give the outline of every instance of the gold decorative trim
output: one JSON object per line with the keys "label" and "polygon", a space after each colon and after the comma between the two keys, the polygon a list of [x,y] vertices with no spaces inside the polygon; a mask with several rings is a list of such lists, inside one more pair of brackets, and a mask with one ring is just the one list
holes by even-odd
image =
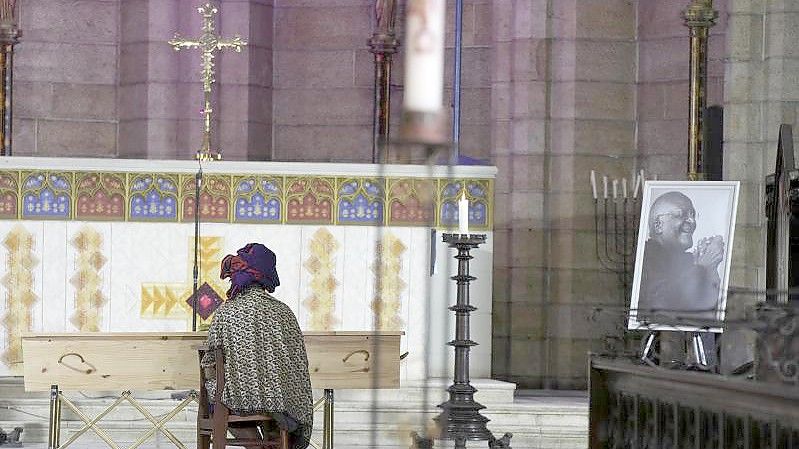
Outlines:
{"label": "gold decorative trim", "polygon": [[315,331],[332,330],[338,322],[334,314],[335,308],[335,290],[339,283],[335,276],[335,256],[340,245],[332,234],[325,228],[320,228],[314,234],[309,244],[310,254],[303,266],[311,275],[310,287],[311,291],[310,296],[303,302],[310,314],[307,329]]}
{"label": "gold decorative trim", "polygon": [[75,309],[70,321],[80,332],[97,332],[101,330],[103,306],[107,303],[107,299],[103,293],[102,286],[103,279],[100,272],[108,259],[102,254],[103,236],[90,226],[83,226],[71,241],[72,246],[77,249],[75,273],[69,281],[76,288],[75,297]]}
{"label": "gold decorative trim", "polygon": [[375,315],[375,330],[401,330],[404,323],[400,316],[401,308],[401,295],[407,286],[401,275],[403,262],[403,256],[407,248],[400,239],[390,233],[386,233],[378,244],[375,262],[372,266],[372,270],[376,277],[375,294],[371,307]]}
{"label": "gold decorative trim", "polygon": [[6,329],[7,347],[3,354],[3,361],[15,372],[21,370],[22,364],[22,347],[21,340],[22,334],[31,330],[32,322],[32,306],[40,299],[34,292],[34,282],[33,269],[38,265],[39,261],[34,254],[35,238],[23,225],[16,225],[9,232],[3,241],[8,253],[7,264],[7,273],[2,280],[3,285],[6,289],[6,313],[2,320]]}

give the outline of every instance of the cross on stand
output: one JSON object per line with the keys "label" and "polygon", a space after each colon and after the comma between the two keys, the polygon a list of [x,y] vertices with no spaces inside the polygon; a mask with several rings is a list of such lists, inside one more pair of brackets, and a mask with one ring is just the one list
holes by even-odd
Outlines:
{"label": "cross on stand", "polygon": [[225,39],[214,33],[214,17],[218,11],[210,2],[206,2],[203,6],[196,8],[203,18],[203,27],[201,36],[197,39],[185,39],[176,33],[173,39],[168,42],[177,52],[183,48],[191,49],[196,48],[201,51],[201,59],[204,100],[204,107],[202,112],[204,116],[204,131],[202,145],[196,156],[200,161],[221,159],[221,153],[212,151],[210,147],[211,121],[212,110],[211,99],[212,85],[215,81],[214,76],[214,64],[215,52],[230,48],[237,52],[241,52],[242,48],[248,44],[237,34],[231,39]]}

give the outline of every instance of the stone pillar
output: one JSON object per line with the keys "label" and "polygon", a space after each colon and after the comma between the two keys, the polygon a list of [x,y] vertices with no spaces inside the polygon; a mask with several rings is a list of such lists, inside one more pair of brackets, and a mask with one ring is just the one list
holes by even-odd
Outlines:
{"label": "stone pillar", "polygon": [[[756,0],[730,0],[728,42],[729,62],[727,66],[725,106],[725,179],[741,180],[741,186],[730,285],[757,288],[765,288],[765,236],[764,177],[774,169],[779,125],[784,122],[797,127],[797,107],[799,103],[799,53],[796,46],[799,17],[794,2],[778,0],[765,2]],[[724,359],[722,368],[727,371],[753,359],[754,334],[743,331],[729,331],[724,334],[722,352]],[[728,318],[740,318],[745,308],[753,304],[757,298],[739,296],[728,302]]]}
{"label": "stone pillar", "polygon": [[19,24],[24,34],[24,41],[15,47],[13,141],[13,155],[114,157],[117,153],[116,84],[118,41],[118,1],[92,0],[77,2],[55,2],[48,0],[17,1]]}
{"label": "stone pillar", "polygon": [[[120,75],[119,85],[120,156],[159,159],[182,159],[193,158],[201,143],[203,98],[200,73],[200,54],[198,50],[175,52],[167,42],[178,31],[185,39],[200,36],[202,24],[195,0],[143,0],[135,2],[121,2]],[[215,31],[225,38],[238,34],[250,43],[240,54],[227,50],[216,56],[216,80],[213,97],[214,116],[212,149],[221,149],[224,160],[265,160],[271,158],[271,70],[272,2],[264,0],[226,1],[220,5]]]}
{"label": "stone pillar", "polygon": [[546,366],[545,340],[545,287],[546,264],[544,245],[544,216],[546,144],[548,86],[546,81],[548,68],[547,11],[546,1],[528,1],[496,0],[480,7],[477,17],[491,16],[491,56],[489,61],[491,77],[491,157],[498,170],[495,186],[493,320],[492,374],[495,378],[516,382],[522,387],[537,388],[542,385]]}
{"label": "stone pillar", "polygon": [[568,0],[552,2],[551,94],[549,100],[551,107],[548,189],[545,214],[549,236],[548,251],[548,291],[546,309],[546,348],[548,361],[544,387],[573,389],[586,387],[585,367],[587,353],[593,348],[599,349],[603,336],[615,333],[613,325],[619,324],[620,316],[605,315],[595,322],[589,320],[593,307],[608,304],[625,305],[618,276],[602,268],[595,254],[594,213],[589,177],[591,168],[615,178],[630,177],[635,164],[636,22],[635,2],[628,0]]}
{"label": "stone pillar", "polygon": [[178,55],[166,42],[175,32],[181,16],[185,11],[180,8],[180,0],[155,1],[145,0],[134,2],[121,2],[119,15],[121,23],[120,31],[118,116],[119,120],[119,156],[129,158],[187,158],[190,153],[179,154],[177,141],[178,137],[179,83],[179,68],[182,55]]}
{"label": "stone pillar", "polygon": [[218,60],[219,101],[218,107],[220,142],[224,160],[271,160],[273,152],[272,145],[272,105],[273,55],[272,46],[274,15],[272,0],[226,1],[221,11],[219,33],[227,38],[239,33],[248,43],[241,53],[225,51]]}
{"label": "stone pillar", "polygon": [[618,177],[631,174],[635,157],[635,7],[632,1],[618,0],[509,1],[492,1],[494,45],[492,85],[492,121],[493,159],[499,170],[496,187],[494,316],[494,373],[497,378],[514,381],[527,388],[585,388],[585,355],[606,330],[588,320],[593,305],[622,302],[616,276],[601,269],[594,255],[593,209],[588,179],[591,168]]}
{"label": "stone pillar", "polygon": [[[275,6],[274,67],[274,156],[277,161],[303,161],[370,162],[372,158],[372,120],[373,56],[369,51],[367,43],[372,33],[372,2],[326,2],[297,1],[279,3]],[[401,83],[402,64],[394,66],[395,82]],[[392,116],[397,118],[402,95],[397,95]]]}

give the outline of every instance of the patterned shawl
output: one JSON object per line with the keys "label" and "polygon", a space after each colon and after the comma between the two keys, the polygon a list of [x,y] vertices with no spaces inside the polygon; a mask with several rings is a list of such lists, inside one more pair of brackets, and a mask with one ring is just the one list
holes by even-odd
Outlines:
{"label": "patterned shawl", "polygon": [[[272,414],[280,422],[286,422],[281,417],[286,415],[299,425],[294,429],[288,428],[292,436],[292,449],[305,449],[309,445],[313,422],[312,393],[306,352],[303,337],[295,316],[287,305],[271,296],[261,287],[253,286],[243,290],[231,300],[225,302],[215,313],[209,330],[207,344],[212,349],[222,346],[225,356],[224,366],[225,386],[222,396],[222,402],[236,414]],[[213,352],[209,350],[203,359],[202,366],[209,366],[214,363]],[[215,381],[206,386],[212,398],[215,391]]]}

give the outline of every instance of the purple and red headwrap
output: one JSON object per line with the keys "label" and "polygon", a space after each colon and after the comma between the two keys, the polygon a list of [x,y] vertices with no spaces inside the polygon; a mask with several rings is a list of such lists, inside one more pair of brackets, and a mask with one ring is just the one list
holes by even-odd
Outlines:
{"label": "purple and red headwrap", "polygon": [[271,293],[280,285],[276,267],[276,257],[274,253],[262,244],[256,243],[250,243],[237,251],[237,255],[228,255],[221,261],[221,279],[231,278],[231,287],[227,292],[227,296],[230,300],[247,287],[256,284],[260,285]]}

